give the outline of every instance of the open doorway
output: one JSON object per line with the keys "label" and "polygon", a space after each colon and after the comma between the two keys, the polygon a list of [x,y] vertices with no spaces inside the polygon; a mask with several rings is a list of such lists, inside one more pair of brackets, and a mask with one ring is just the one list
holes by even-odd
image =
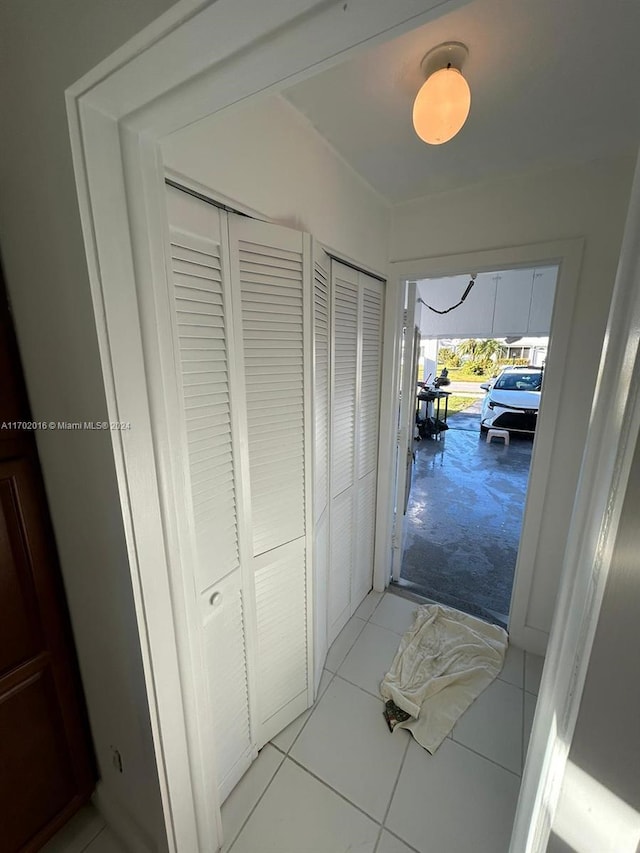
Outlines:
{"label": "open doorway", "polygon": [[[414,286],[416,303],[414,353],[411,379],[405,383],[405,391],[416,400],[405,407],[410,445],[403,492],[405,497],[400,554],[394,566],[394,581],[411,592],[506,627],[508,622],[534,447],[537,418],[543,390],[553,302],[558,266],[548,266],[417,281]],[[466,298],[456,305],[467,288]]]}

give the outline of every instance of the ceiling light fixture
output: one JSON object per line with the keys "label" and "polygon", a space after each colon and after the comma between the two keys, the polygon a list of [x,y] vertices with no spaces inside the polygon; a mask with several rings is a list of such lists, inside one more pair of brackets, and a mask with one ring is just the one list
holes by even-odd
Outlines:
{"label": "ceiling light fixture", "polygon": [[460,71],[468,55],[466,46],[457,42],[446,42],[428,52],[421,63],[421,67],[426,79],[416,97],[413,107],[413,126],[420,139],[429,144],[438,145],[449,141],[461,130],[469,114],[471,99],[470,87]]}

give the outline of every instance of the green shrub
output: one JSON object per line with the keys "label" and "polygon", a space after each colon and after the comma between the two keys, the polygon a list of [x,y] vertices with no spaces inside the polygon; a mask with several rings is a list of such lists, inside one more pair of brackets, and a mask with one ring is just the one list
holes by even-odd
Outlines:
{"label": "green shrub", "polygon": [[446,347],[441,347],[438,352],[438,367],[445,366],[448,368],[457,368],[461,366],[462,362],[460,358],[453,349]]}
{"label": "green shrub", "polygon": [[473,374],[482,376],[488,371],[492,371],[494,364],[491,359],[487,358],[478,358],[473,361],[470,366],[470,369]]}

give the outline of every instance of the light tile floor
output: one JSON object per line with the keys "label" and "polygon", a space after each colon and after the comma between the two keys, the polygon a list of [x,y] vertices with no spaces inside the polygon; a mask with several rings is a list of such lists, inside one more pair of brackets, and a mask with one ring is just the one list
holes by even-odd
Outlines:
{"label": "light tile floor", "polygon": [[391,593],[370,593],[330,648],[317,703],[263,749],[259,757],[222,807],[225,852],[236,853],[446,853],[507,853],[543,661],[511,646],[501,674],[463,716],[433,757],[401,729],[390,735],[384,721],[378,685],[392,661],[403,633],[411,625],[416,604]]}
{"label": "light tile floor", "polygon": [[[268,744],[223,805],[224,853],[485,853],[507,853],[525,753],[531,728],[543,660],[510,646],[502,673],[466,712],[433,757],[401,729],[390,735],[383,718],[378,686],[393,659],[402,635],[411,624],[416,604],[389,592],[370,594],[335,641],[329,653],[316,703]],[[94,809],[87,807],[45,848],[46,853],[122,853],[119,846]]]}

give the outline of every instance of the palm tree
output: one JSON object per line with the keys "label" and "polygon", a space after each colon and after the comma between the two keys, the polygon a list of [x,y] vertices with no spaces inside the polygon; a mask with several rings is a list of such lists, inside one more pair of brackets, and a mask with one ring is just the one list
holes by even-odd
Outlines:
{"label": "palm tree", "polygon": [[481,341],[477,339],[466,339],[459,344],[456,349],[458,354],[463,355],[467,355],[474,359],[477,354],[477,349]]}
{"label": "palm tree", "polygon": [[491,358],[496,355],[500,355],[502,351],[502,345],[495,339],[468,339],[461,342],[456,349],[458,354],[470,356],[474,360],[480,358]]}
{"label": "palm tree", "polygon": [[486,339],[479,342],[475,352],[476,356],[481,356],[487,358],[492,358],[495,356],[500,356],[502,352],[503,348],[499,341],[495,339]]}

